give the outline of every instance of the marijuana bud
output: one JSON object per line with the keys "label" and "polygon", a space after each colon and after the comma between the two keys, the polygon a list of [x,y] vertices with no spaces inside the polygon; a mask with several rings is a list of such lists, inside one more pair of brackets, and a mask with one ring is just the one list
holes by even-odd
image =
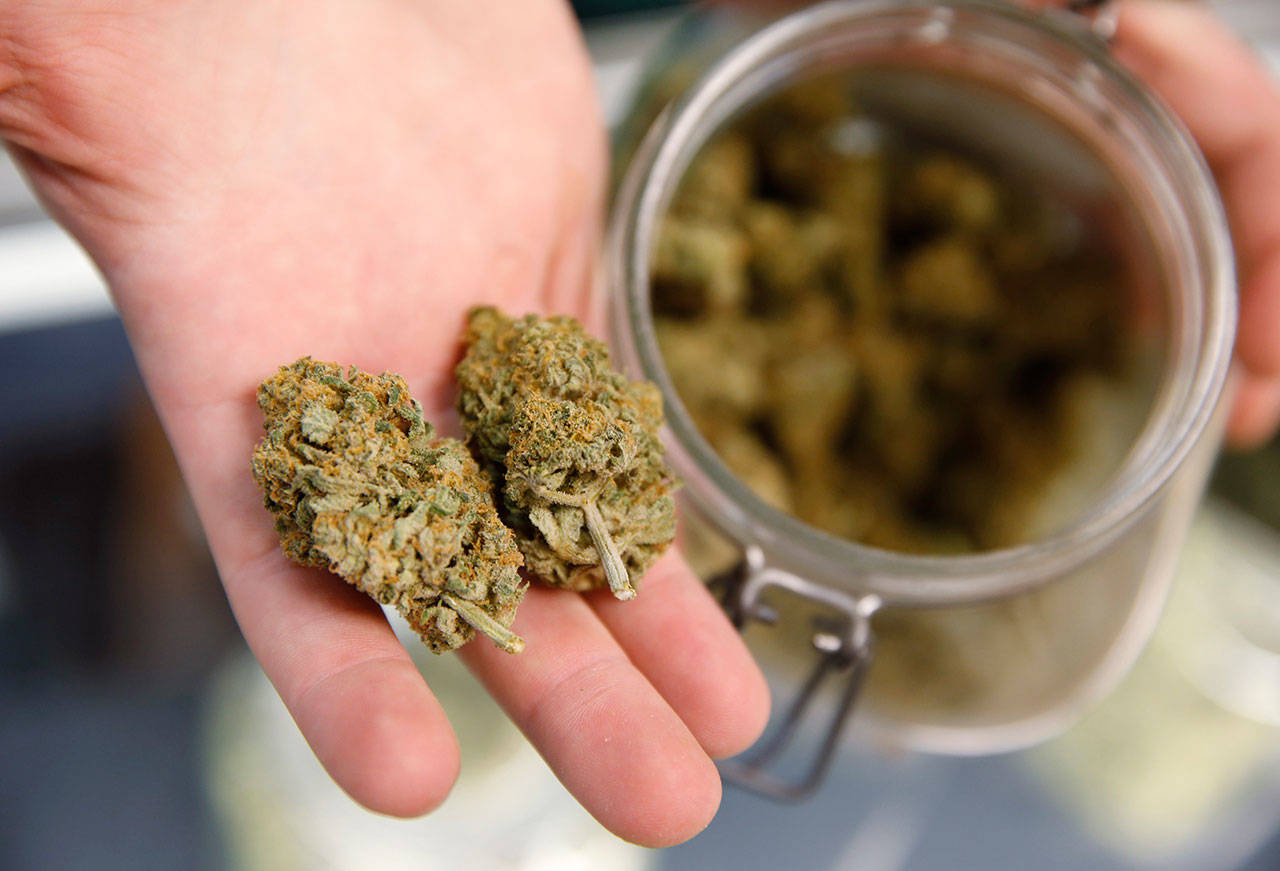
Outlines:
{"label": "marijuana bud", "polygon": [[617,598],[630,599],[636,594],[632,579],[642,575],[675,537],[674,479],[666,464],[658,434],[663,421],[661,398],[656,387],[648,382],[631,382],[612,368],[607,348],[569,317],[511,319],[491,307],[472,310],[466,335],[467,353],[457,369],[460,414],[472,447],[503,494],[503,507],[530,568],[550,584],[582,591],[607,584]]}
{"label": "marijuana bud", "polygon": [[253,454],[252,469],[287,556],[296,563],[327,568],[384,605],[394,606],[437,654],[463,645],[479,630],[508,652],[520,652],[524,642],[509,629],[525,589],[518,572],[522,562],[513,534],[502,524],[492,500],[489,482],[460,441],[437,437],[400,375],[373,375],[304,357],[261,383],[257,393],[266,433]]}

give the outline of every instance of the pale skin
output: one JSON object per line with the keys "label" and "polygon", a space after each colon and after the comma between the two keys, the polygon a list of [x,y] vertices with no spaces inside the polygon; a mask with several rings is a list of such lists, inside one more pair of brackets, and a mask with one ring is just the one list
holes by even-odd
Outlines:
{"label": "pale skin", "polygon": [[[284,560],[247,468],[261,428],[253,387],[278,366],[304,354],[405,375],[430,420],[453,426],[451,370],[468,306],[579,313],[598,330],[601,322],[590,289],[601,220],[605,167],[604,134],[577,25],[560,0],[217,0],[0,0],[0,131],[52,212],[83,244],[107,277],[147,383],[190,487],[241,630],[323,765],[354,799],[377,811],[406,817],[427,812],[444,800],[459,770],[457,743],[444,713],[373,603],[325,573],[297,568]],[[711,759],[741,751],[758,736],[768,715],[768,692],[755,664],[716,604],[675,554],[669,554],[646,577],[636,600],[532,588],[514,626],[528,647],[514,657],[479,639],[460,654],[573,793],[610,831],[653,847],[678,843],[699,832],[716,812],[721,786]],[[1201,11],[1144,0],[1125,10],[1119,49],[1185,116],[1218,171],[1234,222],[1246,282],[1231,436],[1241,443],[1260,440],[1280,416],[1280,209],[1280,98],[1247,52]]]}

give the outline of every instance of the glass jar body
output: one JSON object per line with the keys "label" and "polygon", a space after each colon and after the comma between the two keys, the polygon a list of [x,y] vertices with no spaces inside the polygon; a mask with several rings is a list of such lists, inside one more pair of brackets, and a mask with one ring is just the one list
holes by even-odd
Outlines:
{"label": "glass jar body", "polygon": [[[615,346],[625,367],[659,383],[667,398],[671,460],[685,481],[686,540],[707,574],[730,564],[741,546],[758,548],[770,569],[881,610],[873,622],[878,651],[866,685],[865,721],[900,743],[943,752],[990,752],[1045,738],[1120,678],[1153,628],[1181,541],[1218,440],[1212,420],[1222,389],[1234,316],[1229,239],[1207,172],[1180,125],[1117,67],[1082,23],[990,2],[850,2],[819,3],[753,32],[751,21],[717,12],[681,29],[662,61],[668,77],[651,78],[624,136],[637,134],[665,97],[680,92],[635,147],[615,201],[607,255]],[[649,265],[656,229],[692,159],[715,132],[779,88],[836,72],[848,73],[877,130],[904,129],[1033,178],[1063,204],[1068,232],[1096,233],[1121,262],[1135,354],[1131,379],[1096,406],[1082,459],[1038,506],[1026,540],[1001,549],[965,556],[920,556],[841,541],[768,506],[724,463],[695,426],[666,367],[655,337]],[[719,41],[729,35],[733,47],[705,69],[696,59]]]}

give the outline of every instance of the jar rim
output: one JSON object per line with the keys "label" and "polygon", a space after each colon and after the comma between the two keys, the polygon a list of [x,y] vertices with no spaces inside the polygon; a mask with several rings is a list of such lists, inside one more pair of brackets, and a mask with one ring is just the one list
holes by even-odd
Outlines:
{"label": "jar rim", "polygon": [[[667,446],[673,462],[700,513],[740,544],[761,546],[770,564],[825,585],[878,596],[888,605],[953,606],[1004,597],[1031,589],[1077,567],[1111,542],[1143,514],[1209,427],[1223,390],[1230,360],[1236,312],[1233,254],[1224,211],[1205,161],[1181,122],[1111,56],[1105,45],[1072,13],[1030,10],[994,0],[828,0],[781,17],[733,47],[655,121],[633,157],[613,205],[605,251],[614,344],[625,367],[659,383],[668,405]],[[1174,289],[1199,317],[1184,320],[1182,342],[1193,344],[1194,357],[1179,360],[1181,391],[1161,410],[1152,411],[1133,448],[1141,461],[1127,462],[1110,478],[1091,507],[1057,532],[1013,547],[955,556],[927,556],[885,550],[832,536],[764,503],[727,469],[694,426],[663,366],[649,309],[649,255],[652,237],[669,195],[690,157],[724,118],[707,125],[706,120],[756,68],[817,34],[825,35],[895,16],[933,42],[964,37],[959,27],[1000,27],[1066,51],[1125,99],[1124,111],[1164,162],[1162,184],[1169,187],[1186,219],[1197,267],[1189,281]]]}

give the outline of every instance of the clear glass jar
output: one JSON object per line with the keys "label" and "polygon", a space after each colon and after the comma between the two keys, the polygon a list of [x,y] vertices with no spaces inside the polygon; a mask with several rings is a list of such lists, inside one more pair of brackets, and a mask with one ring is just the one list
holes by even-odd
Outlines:
{"label": "clear glass jar", "polygon": [[[1229,231],[1210,174],[1181,123],[1110,57],[1104,37],[1089,19],[1063,11],[1035,11],[989,0],[836,0],[812,5],[751,31],[744,17],[717,11],[684,28],[672,43],[680,65],[732,32],[734,43],[664,110],[631,155],[614,203],[606,254],[614,348],[624,367],[659,384],[667,400],[669,457],[684,482],[684,512],[701,536],[709,525],[746,555],[726,606],[744,623],[767,615],[764,599],[792,596],[814,603],[826,616],[814,644],[851,676],[845,700],[853,699],[875,638],[875,662],[863,686],[857,721],[884,741],[934,752],[968,754],[1004,751],[1042,740],[1060,730],[1127,671],[1155,625],[1181,543],[1220,437],[1216,417],[1231,352],[1235,313],[1235,287]],[[920,556],[882,550],[834,537],[768,506],[726,467],[696,428],[663,364],[650,307],[650,257],[656,229],[683,174],[707,138],[738,114],[784,86],[838,70],[858,71],[861,95],[883,123],[904,124],[1011,166],[1083,207],[1076,214],[1105,214],[1112,245],[1123,256],[1125,281],[1150,363],[1132,428],[1099,418],[1099,442],[1122,440],[1105,472],[1051,509],[1039,535],[1018,546],[960,556]]]}

